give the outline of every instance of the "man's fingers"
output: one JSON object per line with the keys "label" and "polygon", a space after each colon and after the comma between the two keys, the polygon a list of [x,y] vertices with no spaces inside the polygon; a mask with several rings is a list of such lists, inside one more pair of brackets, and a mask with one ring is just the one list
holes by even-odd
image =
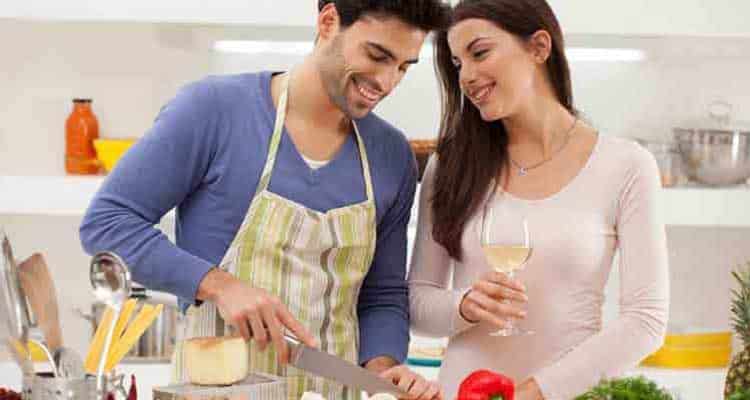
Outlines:
{"label": "man's fingers", "polygon": [[248,326],[248,322],[246,319],[242,318],[243,319],[238,319],[233,321],[234,323],[233,325],[238,329],[241,335],[245,341],[247,341],[251,340],[252,336],[250,333],[250,330]]}
{"label": "man's fingers", "polygon": [[277,316],[281,324],[294,334],[294,336],[306,345],[312,347],[317,347],[317,342],[314,336],[308,332],[308,330],[282,305],[277,308]]}
{"label": "man's fingers", "polygon": [[415,377],[414,383],[412,385],[409,391],[409,395],[414,399],[423,399],[424,394],[429,388],[429,382],[424,379],[419,377]]}
{"label": "man's fingers", "polygon": [[272,309],[263,310],[264,319],[267,325],[270,336],[277,353],[279,363],[284,364],[288,363],[289,357],[289,349],[286,342],[283,337],[283,328],[275,313]]}
{"label": "man's fingers", "polygon": [[265,350],[268,342],[268,337],[266,331],[265,331],[263,322],[257,314],[249,314],[247,318],[250,330],[250,334],[252,338],[258,345],[261,350]]}
{"label": "man's fingers", "polygon": [[432,382],[429,386],[426,391],[423,395],[421,399],[426,400],[442,400],[444,396],[443,397],[442,391],[436,382]]}
{"label": "man's fingers", "polygon": [[414,383],[415,378],[412,374],[408,373],[404,373],[402,372],[398,378],[398,382],[396,384],[403,392],[409,394],[411,397],[411,388]]}

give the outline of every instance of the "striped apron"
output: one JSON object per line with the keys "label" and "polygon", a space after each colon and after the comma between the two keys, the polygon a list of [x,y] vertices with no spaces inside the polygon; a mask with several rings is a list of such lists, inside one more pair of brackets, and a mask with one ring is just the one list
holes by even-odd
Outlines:
{"label": "striped apron", "polygon": [[[322,350],[354,363],[358,362],[359,330],[356,309],[360,289],[373,257],[376,240],[376,211],[367,153],[356,125],[354,125],[363,172],[367,199],[363,202],[330,210],[324,213],[312,210],[268,190],[284,125],[288,91],[288,73],[283,79],[275,124],[266,162],[256,192],[241,226],[219,267],[253,286],[262,288],[279,297],[292,313],[317,339]],[[251,340],[249,370],[286,377],[288,385],[288,398],[298,400],[305,391],[315,391],[330,399],[359,399],[360,392],[331,381],[309,375],[291,366],[282,366],[277,363],[275,350],[270,345],[262,352]],[[230,335],[234,331],[221,318],[214,304],[206,302],[199,307],[190,307],[184,320],[182,340],[192,337]],[[174,359],[175,382],[184,382],[185,375],[182,363],[182,346],[178,346]]]}

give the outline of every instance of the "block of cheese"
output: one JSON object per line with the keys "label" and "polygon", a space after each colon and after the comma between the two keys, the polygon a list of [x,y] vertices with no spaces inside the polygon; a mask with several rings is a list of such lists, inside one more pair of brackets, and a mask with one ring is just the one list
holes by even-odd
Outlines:
{"label": "block of cheese", "polygon": [[183,351],[183,358],[188,379],[190,383],[198,385],[230,385],[246,378],[248,374],[249,351],[246,343],[242,337],[202,337],[185,340]]}
{"label": "block of cheese", "polygon": [[396,397],[388,393],[377,393],[367,398],[370,400],[397,400]]}

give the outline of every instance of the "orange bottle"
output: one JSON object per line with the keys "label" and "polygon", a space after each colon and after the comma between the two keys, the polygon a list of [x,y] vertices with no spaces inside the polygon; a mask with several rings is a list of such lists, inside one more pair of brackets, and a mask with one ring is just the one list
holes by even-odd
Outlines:
{"label": "orange bottle", "polygon": [[99,132],[98,121],[91,108],[92,99],[73,99],[74,104],[73,109],[66,121],[66,139],[65,168],[67,173],[89,175],[98,173],[100,169],[94,146],[94,140],[99,138]]}

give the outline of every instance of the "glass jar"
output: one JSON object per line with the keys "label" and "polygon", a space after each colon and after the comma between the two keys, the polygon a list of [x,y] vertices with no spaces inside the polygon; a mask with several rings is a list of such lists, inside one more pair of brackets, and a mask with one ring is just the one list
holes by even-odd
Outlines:
{"label": "glass jar", "polygon": [[65,127],[66,131],[65,168],[67,173],[72,174],[90,175],[99,173],[100,167],[94,146],[94,140],[99,138],[99,128],[97,119],[91,108],[92,99],[73,99],[73,109],[66,121]]}

